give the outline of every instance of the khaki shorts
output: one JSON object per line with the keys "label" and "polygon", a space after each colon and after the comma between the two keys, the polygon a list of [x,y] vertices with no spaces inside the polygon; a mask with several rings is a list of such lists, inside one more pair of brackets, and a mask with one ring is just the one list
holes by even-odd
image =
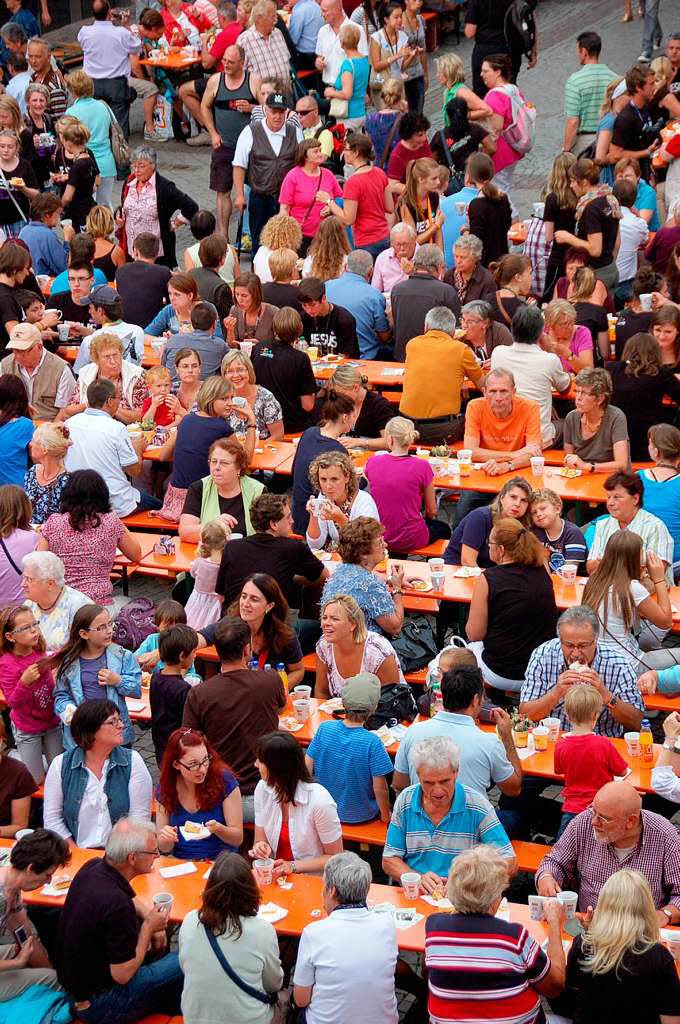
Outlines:
{"label": "khaki shorts", "polygon": [[149,80],[139,78],[132,76],[128,76],[128,86],[137,94],[137,98],[142,100],[158,93],[158,88],[155,83]]}

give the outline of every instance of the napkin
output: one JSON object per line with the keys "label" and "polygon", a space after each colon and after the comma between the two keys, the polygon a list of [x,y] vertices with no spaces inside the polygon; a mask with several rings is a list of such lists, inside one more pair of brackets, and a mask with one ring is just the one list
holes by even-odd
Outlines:
{"label": "napkin", "polygon": [[439,900],[430,894],[422,894],[419,898],[437,909],[442,911],[447,910],[453,910],[454,906],[448,898],[439,899]]}
{"label": "napkin", "polygon": [[393,368],[388,368],[381,370],[380,375],[383,376],[402,376],[405,372],[405,368],[399,367],[395,367]]}
{"label": "napkin", "polygon": [[279,906],[272,902],[271,902],[260,905],[257,916],[273,924],[287,916],[288,910]]}
{"label": "napkin", "polygon": [[64,889],[58,889],[53,887],[50,883],[42,887],[41,894],[45,896],[59,898],[64,898],[68,892],[68,888]]}
{"label": "napkin", "polygon": [[320,704],[318,709],[328,714],[332,714],[336,711],[342,710],[343,706],[342,697],[333,697]]}
{"label": "napkin", "polygon": [[423,919],[424,915],[418,912],[414,909],[404,909],[394,908],[394,922],[397,930],[405,930],[411,927]]}
{"label": "napkin", "polygon": [[137,699],[127,699],[126,703],[129,711],[137,712],[144,710],[147,706],[146,701]]}
{"label": "napkin", "polygon": [[161,868],[159,869],[159,873],[162,877],[167,878],[177,877],[196,872],[197,868],[193,862],[189,861],[184,863]]}

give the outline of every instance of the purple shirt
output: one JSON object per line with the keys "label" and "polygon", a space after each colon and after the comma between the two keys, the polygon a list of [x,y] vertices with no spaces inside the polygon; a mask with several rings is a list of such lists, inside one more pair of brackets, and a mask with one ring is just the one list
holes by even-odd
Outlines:
{"label": "purple shirt", "polygon": [[[11,564],[4,551],[0,545],[0,592],[3,606],[24,603],[25,595],[21,588],[21,576]],[[34,551],[40,539],[39,534],[32,530],[15,530],[10,536],[3,538],[3,542],[18,569],[22,570],[22,560],[25,555]]]}
{"label": "purple shirt", "polygon": [[370,458],[366,464],[364,472],[370,484],[371,494],[378,508],[380,519],[385,529],[385,541],[391,549],[406,551],[428,544],[429,533],[421,511],[425,491],[435,478],[428,462],[415,456],[396,456],[389,454],[380,454]]}
{"label": "purple shirt", "polygon": [[[584,351],[593,351],[593,340],[590,331],[587,327],[580,325],[576,325],[569,345],[571,355],[577,356]],[[560,359],[563,367],[567,372],[573,373],[577,372],[571,363],[560,355]]]}

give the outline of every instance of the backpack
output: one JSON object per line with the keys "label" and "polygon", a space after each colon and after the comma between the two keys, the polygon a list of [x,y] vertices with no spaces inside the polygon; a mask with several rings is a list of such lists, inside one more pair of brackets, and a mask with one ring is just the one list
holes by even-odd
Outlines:
{"label": "backpack", "polygon": [[496,88],[510,99],[512,120],[511,124],[500,133],[513,150],[523,155],[532,150],[535,140],[537,111],[534,105],[524,98],[516,85],[508,84]]}
{"label": "backpack", "polygon": [[413,672],[425,667],[438,652],[435,635],[429,620],[425,615],[415,615],[406,619],[398,636],[390,639],[404,672]]}
{"label": "backpack", "polygon": [[382,687],[379,702],[375,712],[365,721],[365,728],[371,731],[375,731],[383,726],[400,722],[405,719],[411,722],[417,717],[418,710],[410,687],[406,683],[389,684]]}
{"label": "backpack", "polygon": [[346,131],[345,126],[341,121],[333,124],[329,123],[322,126],[322,128],[318,129],[315,137],[318,138],[323,130],[327,130],[331,133],[333,141],[333,150],[329,158],[323,166],[331,171],[334,175],[342,177],[345,172],[344,163],[342,157],[345,147]]}
{"label": "backpack", "polygon": [[145,597],[140,597],[129,602],[121,609],[114,624],[113,642],[131,651],[136,650],[145,639],[152,633],[157,632],[157,627],[154,621],[155,606],[151,600]]}
{"label": "backpack", "polygon": [[513,0],[506,12],[504,20],[504,33],[506,41],[511,50],[520,49],[524,55],[529,56],[536,46],[536,28],[534,14],[537,0]]}

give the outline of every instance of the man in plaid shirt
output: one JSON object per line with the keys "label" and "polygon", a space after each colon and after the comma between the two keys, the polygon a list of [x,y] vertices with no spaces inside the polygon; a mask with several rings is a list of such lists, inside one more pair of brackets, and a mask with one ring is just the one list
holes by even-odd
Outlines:
{"label": "man in plaid shirt", "polygon": [[520,711],[536,722],[548,716],[560,717],[561,729],[569,729],[564,709],[564,697],[571,686],[588,682],[597,689],[603,700],[603,707],[594,729],[596,734],[612,737],[621,737],[627,731],[639,730],[644,712],[644,704],[636,683],[636,675],[631,663],[624,652],[599,640],[599,619],[588,606],[578,605],[566,610],[557,622],[558,638],[543,643],[531,655],[520,697]]}
{"label": "man in plaid shirt", "polygon": [[564,887],[579,889],[579,911],[587,912],[596,906],[599,891],[610,875],[623,868],[640,871],[648,880],[660,925],[680,924],[680,837],[674,825],[660,815],[641,809],[641,796],[628,782],[609,782],[598,791],[591,806],[576,816],[539,866],[535,879],[538,895],[553,897]]}

